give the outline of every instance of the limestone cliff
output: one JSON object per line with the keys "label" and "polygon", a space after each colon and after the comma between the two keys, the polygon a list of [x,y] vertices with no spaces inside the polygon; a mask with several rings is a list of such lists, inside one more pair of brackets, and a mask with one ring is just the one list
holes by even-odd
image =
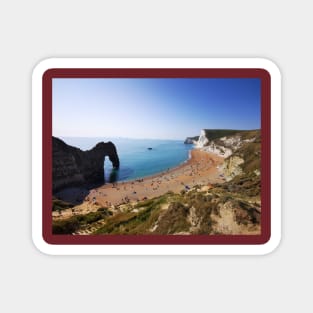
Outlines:
{"label": "limestone cliff", "polygon": [[208,152],[217,154],[225,159],[224,163],[221,168],[221,170],[227,181],[229,181],[238,175],[245,173],[259,171],[260,167],[260,162],[261,136],[259,130],[216,130],[202,129],[198,140],[195,147]]}
{"label": "limestone cliff", "polygon": [[187,137],[184,142],[184,144],[196,144],[198,142],[199,138],[199,136],[196,136],[192,137]]}
{"label": "limestone cliff", "polygon": [[197,146],[197,148],[202,148],[208,144],[209,142],[208,138],[206,136],[205,131],[203,128],[200,133],[199,139],[198,140],[196,144]]}
{"label": "limestone cliff", "polygon": [[53,186],[53,192],[57,191],[63,188],[75,186],[84,186],[104,182],[104,160],[105,156],[108,156],[113,165],[114,168],[118,169],[120,164],[115,145],[111,142],[106,143],[102,142],[98,143],[95,147],[87,151],[83,151],[75,147],[67,145],[66,143],[56,137],[52,137],[53,162],[52,166]]}
{"label": "limestone cliff", "polygon": [[243,171],[240,165],[244,163],[244,160],[238,156],[231,156],[225,160],[221,168],[227,181],[229,181],[234,178],[234,177],[243,173]]}
{"label": "limestone cliff", "polygon": [[240,133],[243,131],[225,130],[212,130],[202,129],[200,135],[198,142],[196,144],[196,148],[201,148],[206,151],[217,154],[222,157],[227,158],[242,145],[243,141]]}

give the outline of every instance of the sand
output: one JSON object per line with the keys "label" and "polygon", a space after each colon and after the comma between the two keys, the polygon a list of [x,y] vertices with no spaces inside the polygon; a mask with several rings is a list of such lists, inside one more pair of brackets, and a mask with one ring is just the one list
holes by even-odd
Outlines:
{"label": "sand", "polygon": [[209,188],[211,184],[223,182],[224,179],[220,172],[219,167],[223,162],[223,158],[214,154],[203,151],[199,149],[191,150],[191,158],[181,165],[177,167],[155,175],[125,182],[109,183],[97,188],[90,190],[83,203],[71,209],[63,210],[61,214],[58,212],[53,212],[54,219],[62,218],[66,218],[75,214],[85,214],[92,211],[96,211],[100,207],[109,207],[113,208],[119,205],[124,204],[131,203],[160,196],[169,191],[177,193],[183,190],[188,190],[196,185],[200,185],[205,188]]}

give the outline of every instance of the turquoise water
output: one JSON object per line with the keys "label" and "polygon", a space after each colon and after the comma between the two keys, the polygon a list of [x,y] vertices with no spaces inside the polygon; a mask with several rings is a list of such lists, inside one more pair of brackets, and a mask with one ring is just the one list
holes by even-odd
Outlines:
{"label": "turquoise water", "polygon": [[[190,152],[194,145],[186,144],[182,141],[174,140],[131,139],[119,138],[91,138],[69,137],[60,137],[63,141],[72,146],[78,147],[82,150],[88,150],[94,147],[98,142],[105,141],[103,142],[112,141],[116,146],[120,161],[120,169],[116,171],[113,171],[111,162],[109,160],[107,156],[105,159],[105,167],[104,174],[106,182],[132,180],[159,173],[173,167],[177,166],[187,160]],[[152,150],[148,150],[149,146]]]}

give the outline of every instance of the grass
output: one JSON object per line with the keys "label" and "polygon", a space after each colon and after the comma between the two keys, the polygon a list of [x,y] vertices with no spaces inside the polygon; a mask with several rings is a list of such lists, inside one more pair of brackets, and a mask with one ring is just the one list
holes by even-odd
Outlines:
{"label": "grass", "polygon": [[54,197],[53,196],[52,203],[52,211],[58,211],[74,207],[74,204],[58,199]]}
{"label": "grass", "polygon": [[[200,192],[201,186],[196,186],[190,191],[183,190],[178,194],[170,192],[158,197],[141,201],[134,205],[130,205],[124,212],[111,215],[107,208],[101,208],[96,212],[92,212],[85,215],[77,215],[68,219],[53,222],[53,234],[72,234],[78,230],[103,219],[105,223],[93,233],[96,234],[174,234],[182,232],[196,234],[210,234],[214,232],[214,223],[211,215],[221,217],[219,208],[224,207],[234,210],[235,222],[245,225],[260,223],[260,214],[259,209],[261,186],[261,178],[254,173],[254,169],[260,169],[260,159],[261,139],[259,130],[249,131],[227,130],[206,130],[207,137],[211,140],[231,135],[238,134],[243,140],[255,138],[253,142],[244,143],[232,156],[237,155],[244,158],[245,162],[241,166],[244,172],[228,182],[217,184],[207,192]],[[53,199],[53,210],[60,210],[74,206],[58,199]],[[163,204],[167,204],[167,208],[163,210]]]}
{"label": "grass", "polygon": [[[111,215],[107,208],[99,208],[97,212],[91,212],[85,215],[77,215],[68,219],[53,222],[53,234],[71,234],[82,228],[95,223],[100,220],[104,220],[104,224],[92,234],[144,234],[158,234],[162,235],[182,233],[203,234],[210,234],[214,233],[214,220],[211,216],[220,217],[220,208],[225,206],[234,211],[235,223],[245,225],[256,224],[260,222],[260,215],[258,201],[254,202],[250,199],[259,199],[260,195],[260,177],[252,173],[235,177],[232,181],[216,185],[207,192],[200,191],[195,188],[187,192],[176,194],[170,192],[162,196],[140,202],[135,205],[130,207],[128,211]],[[165,203],[168,206],[164,209]]]}
{"label": "grass", "polygon": [[249,174],[245,174],[239,175],[235,177],[231,181],[220,184],[216,184],[214,190],[219,193],[235,195],[237,197],[251,198],[254,197],[260,197],[261,189],[261,177],[255,174],[250,172]]}
{"label": "grass", "polygon": [[97,230],[94,234],[144,234],[149,233],[149,230],[156,221],[159,215],[161,205],[167,202],[167,201],[172,195],[169,193],[159,197],[143,201],[135,205],[133,209],[140,209],[140,212],[134,212],[132,211],[124,213],[120,213],[107,219],[106,224]]}
{"label": "grass", "polygon": [[261,149],[261,143],[259,142],[252,142],[244,145],[237,150],[233,155],[233,156],[237,155],[243,158],[244,162],[241,166],[242,170],[246,173],[248,173],[257,169],[260,169],[261,161],[260,163]]}
{"label": "grass", "polygon": [[189,231],[190,225],[187,221],[187,217],[189,213],[189,209],[182,204],[181,202],[175,202],[177,201],[170,203],[169,207],[165,213],[159,221],[156,231],[157,234],[172,234],[185,231]]}
{"label": "grass", "polygon": [[[239,166],[244,174],[248,175],[256,170],[260,170],[261,166],[261,137],[260,130],[244,131],[233,131],[229,130],[230,133],[235,132],[233,135],[239,135],[243,141],[248,140],[255,139],[251,142],[242,142],[242,145],[231,155],[224,160],[226,161],[236,156],[241,158],[245,161],[241,164]],[[223,142],[216,138],[215,142],[220,145],[223,145]],[[212,131],[211,137],[217,136],[217,131]],[[221,130],[221,134],[224,134],[226,130]]]}
{"label": "grass", "polygon": [[222,137],[234,135],[238,133],[239,132],[238,130],[222,129],[218,129],[214,130],[210,129],[205,129],[205,135],[208,139],[209,140],[214,140]]}
{"label": "grass", "polygon": [[210,140],[213,140],[221,138],[227,136],[239,135],[243,138],[241,139],[250,139],[256,137],[259,132],[259,130],[241,130],[221,129],[214,129],[216,130],[210,129],[204,129],[206,137]]}
{"label": "grass", "polygon": [[109,210],[105,208],[101,208],[96,212],[92,212],[82,215],[76,215],[69,218],[68,219],[53,221],[52,228],[53,235],[54,234],[71,234],[78,230],[82,227],[91,224],[100,220],[106,218],[112,214]]}

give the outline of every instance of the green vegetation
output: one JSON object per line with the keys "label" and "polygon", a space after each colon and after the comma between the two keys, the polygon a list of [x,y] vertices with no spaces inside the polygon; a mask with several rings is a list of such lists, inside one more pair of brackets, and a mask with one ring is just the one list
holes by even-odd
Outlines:
{"label": "green vegetation", "polygon": [[199,137],[200,136],[194,136],[192,137],[187,137],[187,139],[195,141],[198,141]]}
{"label": "green vegetation", "polygon": [[205,135],[209,140],[213,140],[218,139],[223,137],[228,136],[240,135],[243,140],[250,139],[256,137],[259,133],[260,135],[260,130],[240,130],[222,129],[204,129],[205,133]]}
{"label": "green vegetation", "polygon": [[260,197],[261,187],[261,178],[255,174],[253,173],[249,173],[248,175],[242,174],[244,175],[239,175],[230,181],[222,184],[216,184],[215,187],[215,191],[225,194],[225,193],[229,193],[236,196],[236,197],[245,198]]}
{"label": "green vegetation", "polygon": [[80,228],[98,221],[105,218],[113,214],[105,208],[101,208],[96,212],[91,212],[87,214],[83,215],[76,215],[69,218],[68,219],[60,220],[53,221],[52,230],[53,234],[71,234],[78,230]]}
{"label": "green vegetation", "polygon": [[245,162],[241,165],[242,168],[245,173],[248,173],[260,168],[261,162],[260,164],[261,154],[261,138],[260,131],[251,131],[242,136],[242,140],[247,140],[252,138],[256,139],[252,142],[250,142],[246,143],[236,151],[233,155],[234,156],[238,155],[239,156],[243,158]]}
{"label": "green vegetation", "polygon": [[232,181],[214,185],[215,186],[207,191],[201,191],[197,188],[177,194],[170,192],[162,196],[139,202],[134,205],[129,205],[126,211],[114,214],[114,215],[106,208],[99,208],[96,212],[92,212],[85,215],[77,215],[64,220],[57,220],[53,222],[53,234],[71,234],[80,230],[89,229],[95,234],[177,234],[181,233],[192,234],[212,234],[216,233],[214,229],[216,222],[216,218],[221,218],[220,211],[222,207],[232,211],[234,216],[234,222],[245,227],[249,225],[258,225],[260,221],[260,177],[254,174],[236,176]]}
{"label": "green vegetation", "polygon": [[233,130],[206,130],[206,135],[210,140],[214,140],[215,144],[221,147],[220,149],[223,150],[224,142],[220,138],[227,136],[240,136],[242,141],[242,145],[236,150],[227,158],[224,160],[226,161],[237,156],[243,159],[245,162],[238,166],[242,169],[243,173],[248,174],[256,170],[260,170],[261,162],[261,135],[260,130],[237,131]]}
{"label": "green vegetation", "polygon": [[184,191],[179,194],[175,194],[170,192],[160,197],[139,202],[135,205],[130,207],[128,212],[120,213],[107,218],[104,225],[94,232],[96,234],[174,234],[182,233],[201,234],[213,234],[214,230],[215,220],[212,216],[220,217],[220,208],[226,205],[228,209],[233,211],[235,222],[240,225],[255,225],[260,223],[259,198],[260,200],[260,177],[252,173],[235,177],[232,181],[220,184],[216,184],[213,188],[206,192],[199,191],[200,186],[196,186],[188,192]]}
{"label": "green vegetation", "polygon": [[[170,234],[188,233],[195,234],[214,234],[214,229],[215,221],[212,216],[220,217],[220,208],[226,205],[233,212],[235,220],[238,224],[245,225],[258,224],[260,221],[259,205],[257,203],[251,204],[251,196],[258,200],[259,194],[259,178],[255,175],[247,177],[243,176],[235,182],[227,182],[222,184],[218,184],[207,192],[197,191],[197,188],[178,194],[168,193],[160,197],[139,202],[124,213],[119,213],[106,219],[104,225],[94,232],[94,234],[161,234],[165,235]],[[233,191],[232,188],[238,188]]]}
{"label": "green vegetation", "polygon": [[[120,206],[114,215],[106,208],[99,208],[96,212],[92,212],[85,215],[76,215],[64,220],[54,220],[53,225],[53,234],[71,234],[81,230],[87,230],[94,234],[158,234],[162,235],[175,234],[220,234],[224,232],[219,227],[220,219],[228,213],[228,223],[236,223],[236,227],[251,228],[259,227],[261,214],[260,209],[261,178],[260,173],[261,141],[261,135],[259,130],[246,131],[230,130],[205,130],[206,136],[217,144],[223,146],[224,142],[218,138],[237,134],[243,140],[242,144],[230,157],[237,156],[244,159],[244,163],[240,164],[242,171],[230,181],[217,184],[206,191],[201,191],[202,185],[197,185],[188,191],[184,189],[178,194],[169,192],[159,197],[142,201],[137,203]],[[73,207],[73,205],[54,198],[53,203],[53,210],[60,210]]]}
{"label": "green vegetation", "polygon": [[188,221],[187,222],[187,218],[189,211],[187,207],[186,207],[180,202],[175,201],[170,204],[168,208],[163,215],[160,216],[160,219],[157,227],[155,233],[160,234],[172,234],[187,231],[189,231],[190,225]]}
{"label": "green vegetation", "polygon": [[254,142],[260,142],[261,138],[261,134],[260,130],[249,130],[247,131],[242,131],[239,133],[242,139],[245,140],[249,139],[253,139],[255,138]]}
{"label": "green vegetation", "polygon": [[131,211],[124,213],[119,213],[107,219],[105,225],[98,229],[94,234],[103,234],[105,233],[118,234],[122,233],[127,234],[144,234],[148,233],[151,226],[157,221],[160,211],[162,204],[166,203],[171,196],[172,198],[172,193],[168,193],[162,196],[152,199],[147,200],[137,203]]}
{"label": "green vegetation", "polygon": [[245,132],[243,131],[234,130],[226,129],[215,129],[217,130],[209,129],[204,129],[205,133],[205,135],[210,141],[213,140],[227,136],[230,136],[235,135],[241,132]]}
{"label": "green vegetation", "polygon": [[75,205],[68,202],[58,199],[54,197],[53,196],[52,203],[52,211],[58,211],[66,209],[71,208]]}

